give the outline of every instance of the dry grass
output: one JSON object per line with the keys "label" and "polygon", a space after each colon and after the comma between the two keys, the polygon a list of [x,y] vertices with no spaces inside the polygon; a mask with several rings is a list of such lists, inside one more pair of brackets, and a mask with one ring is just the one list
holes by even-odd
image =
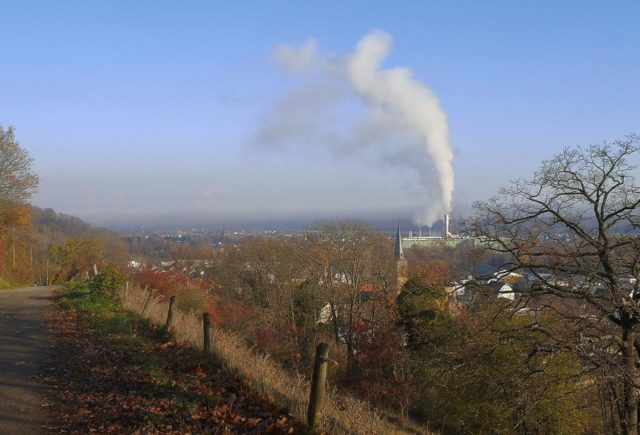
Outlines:
{"label": "dry grass", "polygon": [[[280,365],[267,355],[261,354],[248,346],[243,339],[234,333],[214,328],[213,337],[213,351],[222,364],[236,373],[257,391],[266,393],[277,403],[289,409],[290,413],[301,421],[306,421],[307,408],[310,386],[308,382],[283,369]],[[334,390],[328,392],[324,405],[322,427],[331,433],[385,434],[430,433],[413,424],[405,424],[406,429],[398,427],[385,420],[382,415],[365,402]],[[172,331],[177,341],[202,349],[202,318],[192,312],[186,313],[177,310],[174,314]],[[168,301],[153,297],[149,301],[145,315],[153,324],[164,325],[168,308]],[[142,311],[149,293],[138,289],[130,289],[124,302],[125,308],[139,315]]]}

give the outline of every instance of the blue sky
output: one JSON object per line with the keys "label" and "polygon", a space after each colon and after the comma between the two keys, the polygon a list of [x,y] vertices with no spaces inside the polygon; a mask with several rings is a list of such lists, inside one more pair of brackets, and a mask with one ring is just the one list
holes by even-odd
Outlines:
{"label": "blue sky", "polygon": [[531,173],[540,163],[566,145],[583,144],[618,138],[635,131],[639,133],[640,107],[640,3],[635,1],[443,2],[415,1],[393,2],[307,2],[27,1],[4,1],[0,10],[0,125],[14,125],[19,141],[32,155],[42,183],[33,203],[74,214],[100,225],[138,225],[163,222],[208,223],[293,217],[383,216],[393,218],[410,217],[416,201],[416,175],[400,168],[387,166],[366,155],[339,156],[304,144],[293,148],[257,147],[254,139],[268,113],[299,83],[273,64],[271,56],[275,46],[315,39],[323,53],[342,55],[351,52],[362,37],[373,29],[382,29],[393,37],[394,47],[384,67],[406,66],[437,95],[448,117],[455,157],[454,215],[468,213],[471,201],[489,196],[510,179]]}

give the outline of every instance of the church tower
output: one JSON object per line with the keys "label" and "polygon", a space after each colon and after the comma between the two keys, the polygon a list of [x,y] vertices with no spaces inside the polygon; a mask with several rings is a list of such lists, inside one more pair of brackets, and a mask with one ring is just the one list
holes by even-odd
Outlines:
{"label": "church tower", "polygon": [[398,224],[395,246],[396,272],[396,291],[398,295],[401,292],[404,285],[408,279],[408,267],[406,259],[404,257],[402,243],[402,238],[400,229],[400,225]]}

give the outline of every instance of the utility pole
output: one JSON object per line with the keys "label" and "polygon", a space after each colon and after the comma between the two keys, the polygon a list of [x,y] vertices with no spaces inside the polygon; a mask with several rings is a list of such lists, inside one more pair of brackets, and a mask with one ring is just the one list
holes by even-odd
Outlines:
{"label": "utility pole", "polygon": [[31,280],[33,283],[34,279],[33,260],[33,247],[31,246],[29,246],[30,264],[30,274]]}
{"label": "utility pole", "polygon": [[15,226],[13,226],[12,229],[12,260],[13,268],[14,272],[16,268],[16,242],[15,237],[16,239],[15,232]]}

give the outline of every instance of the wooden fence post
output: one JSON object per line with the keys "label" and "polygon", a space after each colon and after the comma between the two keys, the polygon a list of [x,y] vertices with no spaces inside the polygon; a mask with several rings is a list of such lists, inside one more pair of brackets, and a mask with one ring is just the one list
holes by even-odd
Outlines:
{"label": "wooden fence post", "polygon": [[313,429],[319,428],[321,415],[325,394],[326,381],[328,361],[329,345],[326,343],[319,343],[317,347],[313,372],[307,420],[308,425]]}
{"label": "wooden fence post", "polygon": [[210,314],[205,312],[203,315],[203,349],[205,354],[210,354],[212,350],[212,325],[211,321]]}
{"label": "wooden fence post", "polygon": [[168,310],[167,317],[164,329],[168,331],[170,327],[172,322],[173,314],[176,298],[175,296],[171,296]]}
{"label": "wooden fence post", "polygon": [[145,302],[141,315],[141,317],[144,317],[146,313],[148,306],[152,297],[152,291],[150,288],[148,291],[149,293]]}

